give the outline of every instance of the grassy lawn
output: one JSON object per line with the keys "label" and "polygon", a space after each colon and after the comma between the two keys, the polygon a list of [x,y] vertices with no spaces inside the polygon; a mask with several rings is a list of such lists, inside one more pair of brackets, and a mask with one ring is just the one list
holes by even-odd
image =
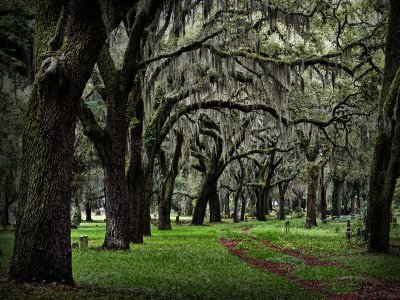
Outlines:
{"label": "grassy lawn", "polygon": [[[105,224],[100,221],[85,223],[71,233],[72,241],[78,241],[80,236],[85,234],[89,236],[89,250],[73,250],[73,267],[74,277],[77,287],[73,288],[58,286],[43,288],[29,286],[21,292],[16,285],[5,281],[0,282],[0,299],[25,298],[24,294],[29,294],[29,298],[95,298],[104,299],[140,297],[144,298],[193,299],[320,299],[321,295],[316,291],[305,289],[289,278],[275,274],[249,264],[230,253],[220,242],[220,238],[237,239],[241,241],[235,248],[244,252],[246,256],[257,260],[291,265],[293,276],[303,281],[324,281],[331,291],[340,294],[349,292],[357,288],[362,281],[377,278],[383,279],[400,280],[400,256],[395,254],[379,255],[368,254],[364,245],[358,240],[347,241],[345,237],[345,223],[330,223],[311,230],[303,229],[304,220],[290,220],[290,231],[287,235],[283,229],[283,221],[249,222],[234,224],[229,221],[208,226],[174,226],[173,231],[159,231],[153,227],[153,237],[145,239],[144,245],[131,245],[130,251],[104,251],[99,249],[104,239]],[[336,266],[308,265],[302,258],[286,254],[264,246],[265,239],[281,249],[292,249],[302,254],[319,258],[323,262],[336,262]],[[0,248],[5,256],[0,257],[2,273],[8,271],[8,262],[12,249],[13,232],[3,230],[0,234]],[[248,234],[243,234],[242,230],[244,225],[251,227]]]}

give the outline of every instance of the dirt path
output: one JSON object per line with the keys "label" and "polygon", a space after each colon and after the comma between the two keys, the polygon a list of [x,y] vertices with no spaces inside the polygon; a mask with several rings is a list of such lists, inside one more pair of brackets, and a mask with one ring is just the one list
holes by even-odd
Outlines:
{"label": "dirt path", "polygon": [[[319,293],[327,299],[343,300],[358,299],[400,299],[400,281],[394,281],[377,279],[373,280],[366,280],[357,291],[343,295],[337,295],[327,290],[326,282],[319,280],[303,280],[293,275],[294,265],[287,263],[280,263],[256,259],[246,256],[245,250],[237,249],[238,244],[242,242],[249,242],[249,240],[229,239],[221,238],[220,241],[224,247],[228,249],[231,254],[248,263],[264,270],[286,278],[293,282],[302,288],[314,292]],[[337,263],[323,261],[316,257],[304,255],[295,250],[282,248],[271,244],[271,241],[263,241],[263,245],[268,248],[278,252],[298,258],[303,259],[306,264],[313,266],[321,266],[338,267]],[[242,232],[247,235],[251,226],[244,226]]]}

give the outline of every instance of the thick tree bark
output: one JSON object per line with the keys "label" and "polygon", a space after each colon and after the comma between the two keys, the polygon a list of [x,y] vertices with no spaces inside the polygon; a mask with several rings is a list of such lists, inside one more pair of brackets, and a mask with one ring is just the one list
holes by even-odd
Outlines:
{"label": "thick tree bark", "polygon": [[70,229],[70,212],[71,186],[76,117],[79,101],[105,38],[99,6],[93,5],[89,0],[76,1],[67,13],[64,8],[64,20],[60,15],[64,1],[38,1],[36,23],[36,76],[23,134],[23,167],[18,208],[17,224],[13,254],[10,263],[10,278],[20,281],[52,281],[73,283],[71,260]]}
{"label": "thick tree bark", "polygon": [[179,170],[178,171],[179,159],[181,153],[183,141],[183,134],[177,132],[177,139],[174,153],[169,172],[164,180],[161,191],[161,200],[159,206],[159,214],[158,229],[171,230],[170,212],[171,210],[172,199],[176,177],[177,177]]}
{"label": "thick tree bark", "polygon": [[[150,0],[144,5],[139,5],[129,33],[129,38],[121,70],[116,69],[107,47],[104,47],[98,60],[98,66],[105,86],[104,99],[107,105],[107,122],[104,130],[96,123],[95,118],[88,113],[88,109],[84,109],[80,117],[87,135],[91,138],[102,161],[105,173],[106,206],[107,222],[104,246],[109,249],[125,249],[129,248],[130,212],[131,205],[135,205],[128,202],[127,195],[127,179],[125,175],[125,165],[126,143],[128,128],[127,116],[128,100],[135,87],[135,78],[138,73],[140,61],[142,57],[144,44],[148,35],[146,28],[153,21],[156,12],[162,1]],[[140,175],[144,167],[134,172]],[[121,18],[115,18],[119,21],[112,25],[117,26]],[[142,209],[142,205],[135,208]],[[137,1],[132,2],[133,6]],[[119,3],[124,6],[127,4]]]}
{"label": "thick tree bark", "polygon": [[221,222],[221,212],[219,202],[219,196],[217,190],[217,186],[218,182],[217,180],[213,180],[209,189],[209,197],[208,195],[209,202],[210,218],[210,222]]}
{"label": "thick tree bark", "polygon": [[267,206],[267,198],[268,190],[267,192],[265,186],[263,186],[263,188],[262,186],[257,194],[256,209],[256,217],[258,221],[265,221],[266,219],[266,213],[265,213],[268,208],[266,208]]}
{"label": "thick tree bark", "polygon": [[396,169],[397,157],[397,146],[399,139],[395,139],[399,119],[395,117],[396,112],[395,107],[398,106],[398,99],[397,94],[399,87],[399,79],[396,73],[399,69],[400,63],[400,17],[400,1],[390,0],[391,5],[387,29],[385,55],[385,66],[382,90],[380,101],[381,110],[378,119],[378,135],[376,141],[371,169],[369,184],[368,205],[367,230],[369,243],[368,247],[371,252],[389,252],[390,207],[393,195],[392,188],[393,184],[398,176],[398,172],[393,172],[392,168]]}
{"label": "thick tree bark", "polygon": [[196,202],[193,215],[192,221],[192,225],[203,225],[207,206],[207,204],[212,194],[216,193],[216,184],[215,179],[207,174],[202,186],[200,194]]}
{"label": "thick tree bark", "polygon": [[106,214],[106,232],[104,244],[103,246],[108,249],[129,249],[129,235],[128,231],[129,227],[129,203],[127,202],[126,189],[126,180],[123,167],[122,167],[118,163],[114,164],[106,165],[104,169],[105,185],[105,192],[106,204],[105,208]]}

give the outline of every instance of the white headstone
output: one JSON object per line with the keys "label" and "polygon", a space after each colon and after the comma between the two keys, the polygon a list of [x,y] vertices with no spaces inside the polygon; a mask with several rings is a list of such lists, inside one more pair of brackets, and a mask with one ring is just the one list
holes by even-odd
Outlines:
{"label": "white headstone", "polygon": [[13,225],[17,224],[16,223],[16,218],[14,214],[15,213],[10,212],[9,215],[9,223]]}

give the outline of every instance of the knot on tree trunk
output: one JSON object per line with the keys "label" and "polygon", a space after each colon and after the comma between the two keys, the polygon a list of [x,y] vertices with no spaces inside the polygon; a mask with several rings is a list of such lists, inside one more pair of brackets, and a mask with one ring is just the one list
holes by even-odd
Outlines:
{"label": "knot on tree trunk", "polygon": [[64,59],[64,54],[60,53],[62,54],[55,54],[45,58],[42,62],[40,66],[40,77],[39,77],[41,82],[43,81],[50,76],[54,78],[54,77],[58,77],[58,84],[61,85],[64,81],[64,63],[65,57]]}

